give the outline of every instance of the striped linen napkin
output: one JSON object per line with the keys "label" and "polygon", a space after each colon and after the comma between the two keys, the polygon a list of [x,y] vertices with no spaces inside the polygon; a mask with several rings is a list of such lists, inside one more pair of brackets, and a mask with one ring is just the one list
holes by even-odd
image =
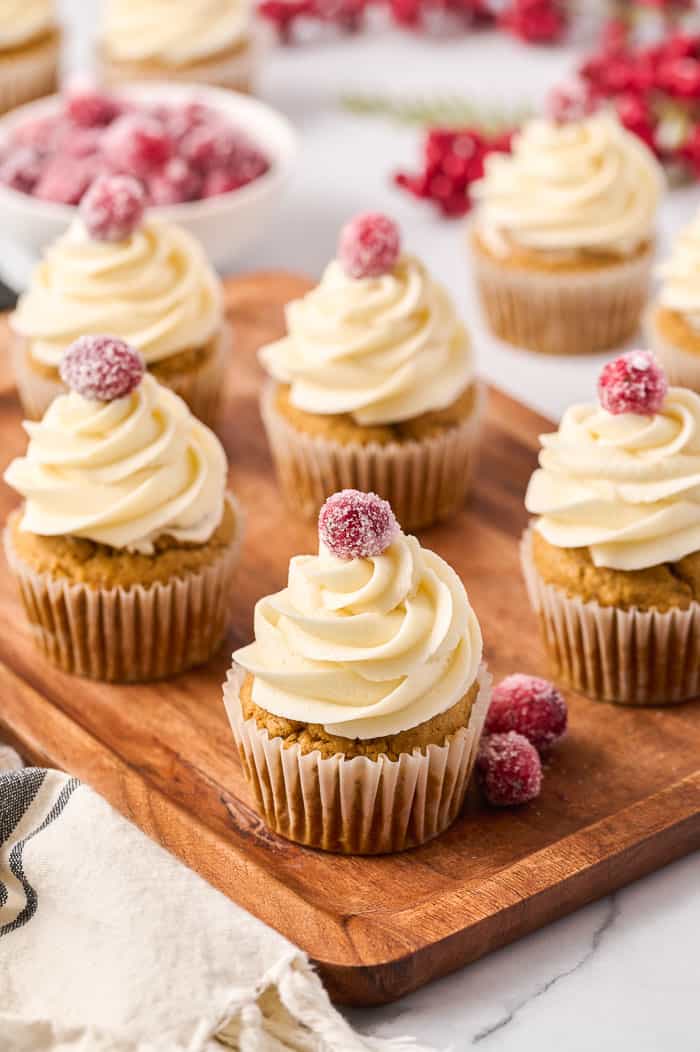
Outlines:
{"label": "striped linen napkin", "polygon": [[17,755],[0,747],[0,1050],[12,1052],[211,1052],[224,1046],[246,1052],[428,1052],[408,1040],[385,1040],[358,1035],[334,1008],[304,953],[225,898],[126,821],[91,789],[61,772],[19,767]]}

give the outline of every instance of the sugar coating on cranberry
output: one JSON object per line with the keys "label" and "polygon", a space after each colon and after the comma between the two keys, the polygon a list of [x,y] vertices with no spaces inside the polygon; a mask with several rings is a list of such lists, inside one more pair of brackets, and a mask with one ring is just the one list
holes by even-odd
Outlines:
{"label": "sugar coating on cranberry", "polygon": [[477,758],[477,773],[487,801],[494,806],[503,807],[524,804],[536,798],[541,793],[542,771],[539,753],[525,736],[514,731],[487,735],[481,741]]}
{"label": "sugar coating on cranberry", "polygon": [[66,113],[73,123],[84,128],[92,128],[105,126],[112,122],[120,112],[120,108],[115,98],[100,90],[90,78],[75,77],[66,90],[65,107]]}
{"label": "sugar coating on cranberry", "polygon": [[142,221],[145,204],[145,195],[141,184],[131,176],[116,175],[110,176],[105,175],[98,177],[81,200],[80,207],[80,214],[89,235],[95,240],[109,242],[117,242],[125,240],[136,230]]}
{"label": "sugar coating on cranberry", "polygon": [[623,354],[605,365],[601,372],[598,383],[598,393],[601,406],[613,415],[628,413],[643,415],[652,415],[660,411],[667,393],[668,387],[666,376],[662,367],[651,352],[644,350],[634,350]]}
{"label": "sugar coating on cranberry", "polygon": [[117,169],[140,177],[160,168],[170,159],[173,151],[173,142],[163,122],[148,114],[134,112],[125,114],[110,124],[104,134],[102,142],[104,156]]}
{"label": "sugar coating on cranberry", "polygon": [[323,543],[332,554],[341,559],[367,558],[381,555],[391,544],[399,532],[399,526],[389,503],[375,494],[348,489],[336,493],[327,499],[320,512],[318,521],[319,535]]}
{"label": "sugar coating on cranberry", "polygon": [[340,235],[338,249],[338,257],[347,275],[356,279],[378,277],[390,273],[399,258],[401,243],[400,231],[398,225],[388,217],[379,213],[364,213],[355,217],[342,228]]}
{"label": "sugar coating on cranberry", "polygon": [[505,678],[494,690],[484,729],[487,734],[515,731],[524,736],[540,751],[548,749],[563,736],[566,730],[568,716],[566,703],[559,689],[552,683],[542,678],[523,674],[515,674]]}
{"label": "sugar coating on cranberry", "polygon": [[128,395],[140,384],[145,372],[145,363],[141,354],[127,343],[115,337],[95,335],[86,335],[74,342],[65,352],[60,363],[60,376],[64,383],[72,390],[89,400],[108,402]]}

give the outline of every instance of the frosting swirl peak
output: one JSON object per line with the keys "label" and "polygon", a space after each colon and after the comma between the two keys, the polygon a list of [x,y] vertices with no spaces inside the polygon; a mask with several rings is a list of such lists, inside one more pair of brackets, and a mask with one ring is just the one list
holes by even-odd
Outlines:
{"label": "frosting swirl peak", "polygon": [[108,0],[104,23],[104,36],[109,52],[114,58],[125,61],[141,61],[154,60],[175,66],[184,65],[213,56],[242,42],[248,31],[251,18],[249,0],[188,0],[178,3],[167,0]]}
{"label": "frosting swirl peak", "polygon": [[30,439],[26,454],[10,463],[4,480],[26,499],[21,528],[43,536],[71,536],[90,540],[116,548],[151,554],[154,541],[165,533],[180,542],[205,543],[219,526],[223,514],[227,467],[225,454],[217,437],[191,414],[184,401],[147,374],[133,393],[110,402],[91,401],[74,392],[56,398],[40,423],[24,422]]}
{"label": "frosting swirl peak", "polygon": [[700,396],[684,388],[670,388],[660,412],[651,416],[629,413],[614,416],[596,405],[578,405],[567,410],[557,433],[541,436],[540,468],[532,475],[526,497],[527,510],[540,517],[535,525],[547,541],[558,547],[589,547],[594,565],[631,571],[677,561],[700,549]]}
{"label": "frosting swirl peak", "polygon": [[473,379],[473,364],[469,338],[444,288],[430,277],[425,267],[412,256],[402,256],[388,275],[356,279],[348,276],[338,260],[329,264],[318,287],[286,308],[288,336],[260,350],[261,363],[276,380],[291,385],[291,401],[297,408],[320,415],[350,413],[358,424],[367,426],[397,423],[447,406],[455,401]]}
{"label": "frosting swirl peak", "polygon": [[287,589],[258,601],[255,612],[255,642],[233,654],[236,661],[254,676],[253,700],[267,710],[288,719],[323,724],[328,732],[348,738],[365,739],[399,733],[444,712],[462,698],[476,679],[482,653],[481,630],[459,577],[439,556],[421,547],[415,537],[401,535],[379,556],[346,560],[335,557],[321,544],[318,556],[300,556],[291,560]]}

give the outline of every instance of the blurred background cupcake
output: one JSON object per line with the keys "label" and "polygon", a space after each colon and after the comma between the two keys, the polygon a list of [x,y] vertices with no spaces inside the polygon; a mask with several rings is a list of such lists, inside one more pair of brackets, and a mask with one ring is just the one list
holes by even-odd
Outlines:
{"label": "blurred background cupcake", "polygon": [[19,392],[26,415],[33,419],[41,417],[54,398],[65,390],[58,369],[64,351],[79,335],[109,333],[125,339],[142,354],[149,370],[158,380],[182,396],[194,414],[210,425],[215,423],[231,346],[230,327],[224,316],[222,285],[195,238],[176,225],[143,217],[143,190],[137,181],[127,176],[101,176],[81,201],[80,215],[65,234],[47,249],[43,260],[35,270],[29,289],[21,296],[11,322],[13,334],[11,352]]}
{"label": "blurred background cupcake", "polygon": [[58,83],[61,38],[54,0],[3,0],[0,4],[0,114],[22,104],[52,93],[56,90]]}
{"label": "blurred background cupcake", "polygon": [[187,0],[175,3],[170,0],[106,0],[101,36],[100,65],[102,75],[108,84],[147,79],[193,81],[244,92],[251,91],[254,83],[259,45],[252,4],[247,0]]}
{"label": "blurred background cupcake", "polygon": [[389,501],[405,528],[414,530],[452,515],[462,507],[471,484],[485,390],[475,376],[471,341],[448,295],[417,258],[401,252],[398,226],[385,216],[369,213],[354,218],[341,232],[337,258],[327,267],[318,286],[286,309],[286,337],[261,349],[260,358],[272,380],[263,393],[263,415],[281,485],[290,507],[308,517],[316,515],[326,496],[343,487],[373,490]]}
{"label": "blurred background cupcake", "polygon": [[645,324],[647,339],[666,371],[670,382],[700,391],[700,212],[679,234],[669,259],[659,269],[661,284],[657,297],[646,313]]}
{"label": "blurred background cupcake", "polygon": [[663,172],[650,150],[608,113],[577,122],[559,124],[539,119],[530,121],[514,139],[512,155],[494,153],[485,160],[485,175],[472,189],[478,203],[470,234],[475,280],[488,323],[499,339],[548,354],[584,354],[618,346],[636,332],[647,295],[658,207],[664,184]]}
{"label": "blurred background cupcake", "polygon": [[536,518],[523,539],[523,564],[532,602],[542,625],[545,644],[560,679],[568,686],[598,699],[633,704],[669,704],[697,696],[700,691],[700,396],[682,387],[668,388],[663,370],[649,351],[631,351],[605,366],[599,381],[599,403],[575,405],[566,411],[557,432],[541,436],[540,468],[533,474],[526,496],[526,508]]}

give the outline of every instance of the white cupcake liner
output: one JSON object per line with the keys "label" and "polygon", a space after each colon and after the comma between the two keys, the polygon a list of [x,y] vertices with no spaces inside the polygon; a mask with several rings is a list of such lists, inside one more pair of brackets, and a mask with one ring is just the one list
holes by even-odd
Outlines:
{"label": "white cupcake liner", "polygon": [[[212,428],[216,426],[223,394],[224,380],[232,349],[232,329],[228,323],[224,323],[213,351],[199,368],[189,369],[160,378],[160,382],[182,397],[196,417]],[[31,366],[29,359],[31,340],[12,329],[9,344],[11,361],[17,388],[24,414],[29,420],[40,420],[56,396],[66,393],[66,388],[58,376],[44,375]]]}
{"label": "white cupcake liner", "polygon": [[686,387],[696,391],[700,391],[700,353],[696,354],[677,347],[667,340],[661,332],[656,320],[656,316],[659,308],[657,303],[651,303],[645,312],[643,320],[644,333],[646,345],[653,351],[665,370],[669,384]]}
{"label": "white cupcake liner", "polygon": [[232,495],[228,495],[237,523],[236,535],[227,549],[210,565],[163,583],[125,588],[95,588],[35,571],[19,557],[13,545],[10,527],[4,530],[4,545],[8,565],[16,578],[35,642],[47,659],[69,674],[110,682],[143,682],[169,677],[206,662],[219,648],[228,627],[232,577],[239,555],[243,532],[243,513]]}
{"label": "white cupcake liner", "polygon": [[509,343],[546,354],[575,355],[604,351],[622,345],[637,331],[649,288],[653,252],[650,246],[644,253],[616,264],[579,272],[564,272],[519,268],[500,263],[477,248],[472,250],[473,271],[483,310],[494,334]]}
{"label": "white cupcake liner", "polygon": [[532,552],[532,528],[527,528],[521,543],[521,562],[531,604],[540,621],[545,647],[554,665],[558,679],[573,690],[602,701],[642,706],[674,704],[700,696],[700,604],[694,601],[686,611],[678,608],[665,612],[604,607],[593,601],[585,602],[542,580],[535,565]]}
{"label": "white cupcake liner", "polygon": [[485,385],[476,380],[477,390],[475,404],[468,418],[452,428],[430,438],[381,445],[377,443],[342,443],[324,436],[305,434],[294,427],[275,407],[277,384],[268,381],[263,391],[261,410],[281,489],[290,508],[305,518],[314,519],[328,495],[348,487],[377,493],[390,502],[398,520],[406,531],[414,531],[450,517],[461,509],[470,491],[478,453],[478,438],[487,398]]}
{"label": "white cupcake liner", "polygon": [[60,58],[60,36],[56,32],[43,43],[29,44],[26,49],[8,54],[0,53],[0,113],[6,112],[18,106],[53,93],[57,90]]}
{"label": "white cupcake liner", "polygon": [[342,854],[380,854],[405,850],[428,841],[448,828],[460,811],[474,765],[491,693],[491,677],[482,665],[478,673],[479,691],[471,710],[469,723],[442,745],[428,745],[423,753],[417,748],[410,754],[401,754],[399,759],[335,756],[324,759],[318,751],[304,754],[296,742],[285,748],[283,738],[270,738],[268,730],[259,728],[254,718],[244,720],[239,693],[247,673],[235,663],[224,685],[224,702],[247,778],[254,791],[258,809],[269,828],[283,837],[304,845]]}

